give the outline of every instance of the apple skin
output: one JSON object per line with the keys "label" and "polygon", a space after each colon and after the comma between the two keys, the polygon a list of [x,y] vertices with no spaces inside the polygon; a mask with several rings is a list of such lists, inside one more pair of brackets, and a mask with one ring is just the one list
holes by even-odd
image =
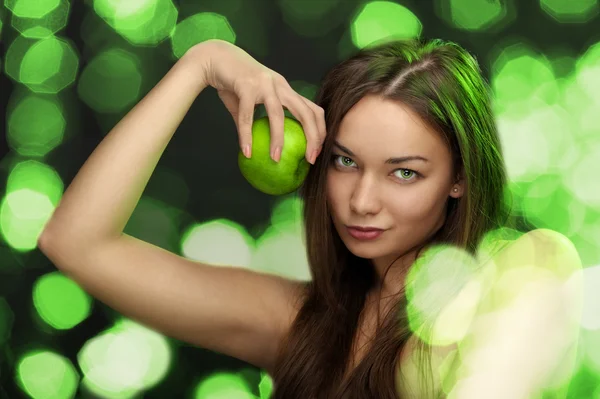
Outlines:
{"label": "apple skin", "polygon": [[297,121],[288,117],[284,117],[284,142],[279,163],[275,162],[270,155],[270,131],[269,120],[266,116],[253,121],[252,130],[252,149],[250,158],[246,158],[240,149],[238,156],[238,166],[245,179],[256,189],[264,193],[275,196],[288,194],[298,189],[305,179],[311,165],[305,158],[307,143],[304,131],[301,124]]}

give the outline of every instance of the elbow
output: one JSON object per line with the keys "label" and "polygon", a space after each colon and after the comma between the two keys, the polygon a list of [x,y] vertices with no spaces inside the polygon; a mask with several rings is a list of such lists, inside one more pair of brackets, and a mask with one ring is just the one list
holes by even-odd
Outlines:
{"label": "elbow", "polygon": [[49,224],[48,222],[38,237],[37,242],[37,248],[46,255],[49,250],[57,245],[57,239],[58,235],[54,228],[50,228]]}
{"label": "elbow", "polygon": [[49,245],[50,238],[49,233],[44,230],[39,236],[37,240],[37,247],[41,252],[46,253],[47,249],[48,248],[50,244]]}
{"label": "elbow", "polygon": [[37,247],[50,261],[56,268],[63,272],[65,272],[74,266],[75,260],[79,258],[81,251],[77,250],[77,245],[65,238],[60,236],[55,233],[45,230],[39,235],[37,242]]}
{"label": "elbow", "polygon": [[57,237],[46,231],[43,231],[40,235],[37,240],[37,248],[58,268],[60,268],[61,262],[58,261],[58,256],[61,250],[59,250],[59,245],[57,242],[56,238]]}

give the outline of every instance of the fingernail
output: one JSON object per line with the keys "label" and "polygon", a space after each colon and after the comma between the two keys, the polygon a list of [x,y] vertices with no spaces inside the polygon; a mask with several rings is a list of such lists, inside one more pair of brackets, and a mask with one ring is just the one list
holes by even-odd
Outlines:
{"label": "fingernail", "polygon": [[272,158],[275,162],[279,162],[281,153],[281,146],[280,148],[279,146],[275,148],[271,155]]}
{"label": "fingernail", "polygon": [[251,150],[249,145],[245,145],[243,148],[243,153],[246,158],[250,158],[251,156]]}
{"label": "fingernail", "polygon": [[309,162],[314,165],[315,162],[318,155],[319,151],[320,150],[316,149],[312,151],[311,157]]}

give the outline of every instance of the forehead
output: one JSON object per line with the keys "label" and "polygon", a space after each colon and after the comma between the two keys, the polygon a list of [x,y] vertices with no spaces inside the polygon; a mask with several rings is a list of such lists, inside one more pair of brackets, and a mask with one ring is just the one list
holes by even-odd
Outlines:
{"label": "forehead", "polygon": [[340,143],[359,155],[363,153],[375,151],[380,152],[385,156],[421,155],[431,159],[443,152],[448,152],[447,146],[438,132],[429,126],[413,111],[407,106],[400,102],[371,95],[363,98],[345,115],[342,121],[336,138]]}

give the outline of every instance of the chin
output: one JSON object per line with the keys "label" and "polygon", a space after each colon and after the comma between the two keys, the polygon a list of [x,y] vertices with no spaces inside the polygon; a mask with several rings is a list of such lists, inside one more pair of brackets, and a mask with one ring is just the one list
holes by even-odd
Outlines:
{"label": "chin", "polygon": [[382,250],[379,243],[371,242],[355,242],[352,237],[343,237],[342,240],[349,251],[354,255],[361,258],[371,259],[380,257],[386,253],[386,252]]}

